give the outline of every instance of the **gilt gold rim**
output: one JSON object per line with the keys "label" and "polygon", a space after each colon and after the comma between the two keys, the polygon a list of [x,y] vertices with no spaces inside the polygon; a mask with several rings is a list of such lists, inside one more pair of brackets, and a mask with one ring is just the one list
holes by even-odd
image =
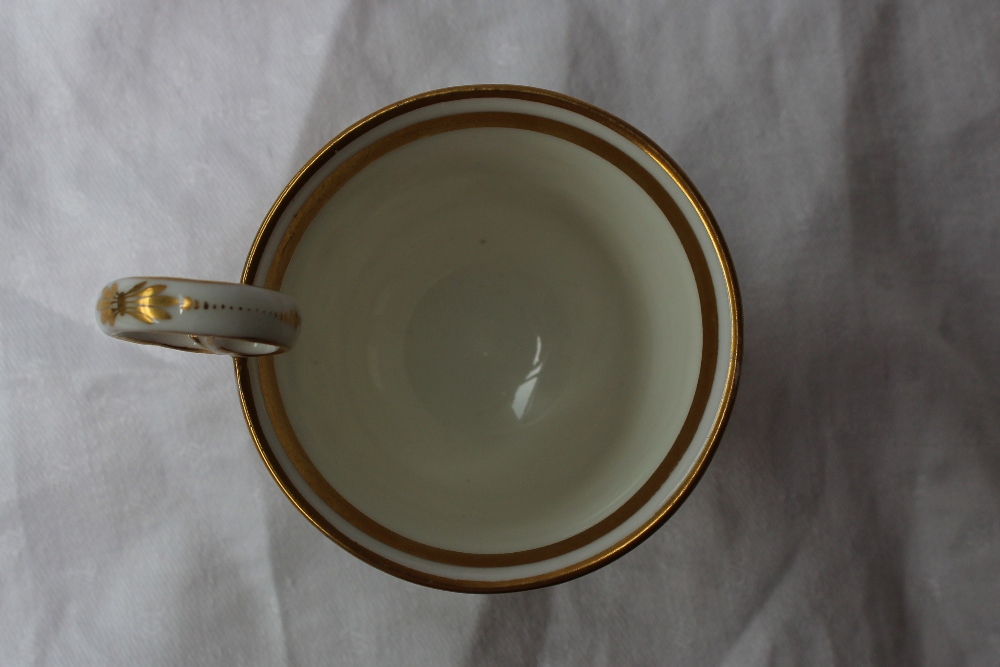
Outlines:
{"label": "gilt gold rim", "polygon": [[[542,561],[576,550],[615,529],[640,509],[661,487],[686,452],[706,411],[718,361],[718,317],[715,291],[706,258],[685,215],[654,176],[619,149],[580,128],[537,116],[505,112],[475,112],[436,118],[411,125],[384,137],[338,166],[299,209],[282,238],[265,279],[265,286],[277,290],[296,245],[313,217],[343,184],[378,157],[407,143],[432,134],[474,127],[510,127],[542,132],[568,140],[604,158],[629,175],[659,206],[679,237],[692,266],[702,308],[703,348],[702,361],[691,409],[669,454],[639,491],[615,512],[585,531],[564,540],[532,550],[501,554],[476,554],[446,550],[416,542],[385,528],[353,507],[333,489],[308,458],[297,439],[281,403],[271,358],[257,360],[266,409],[283,449],[311,489],[340,516],[370,536],[394,548],[431,561],[469,567],[506,567]],[[294,177],[263,222],[246,263],[242,282],[251,285],[256,278],[264,248],[291,199],[334,154],[363,134],[396,116],[430,104],[473,97],[503,97],[529,100],[568,109],[600,123],[628,139],[656,161],[685,192],[708,231],[723,268],[733,326],[726,385],[709,437],[689,475],[653,517],[612,547],[580,563],[535,577],[505,581],[468,581],[433,575],[404,567],[356,543],[334,527],[300,495],[276,461],[272,449],[264,436],[249,385],[250,367],[245,359],[236,359],[237,382],[248,426],[269,471],[295,506],[325,534],[352,553],[380,569],[415,582],[439,588],[469,592],[496,592],[531,588],[557,583],[586,573],[629,551],[652,533],[680,505],[704,470],[727,420],[738,378],[742,336],[739,296],[728,253],[707,206],[685,176],[654,143],[623,122],[583,102],[548,91],[514,86],[476,86],[434,91],[394,104],[357,123],[328,144]]]}
{"label": "gilt gold rim", "polygon": [[298,439],[285,409],[279,389],[273,358],[264,357],[258,362],[264,403],[280,444],[298,472],[314,492],[339,515],[367,535],[395,549],[430,561],[466,567],[508,567],[544,561],[576,550],[602,537],[628,519],[652,498],[673,471],[689,447],[706,408],[713,381],[718,353],[718,324],[715,295],[708,266],[693,231],[674,200],[647,170],[612,145],[580,129],[556,120],[518,113],[498,112],[477,112],[444,116],[413,124],[380,139],[347,160],[322,181],[297,212],[285,233],[268,270],[265,287],[279,290],[288,265],[300,240],[316,215],[344,184],[377,159],[409,143],[438,134],[474,128],[510,128],[542,133],[573,143],[605,159],[634,180],[658,206],[677,234],[692,268],[700,302],[702,325],[702,358],[693,399],[681,429],[664,459],[648,479],[626,502],[605,518],[583,531],[554,543],[524,551],[501,553],[470,553],[439,548],[405,537],[372,519],[342,496],[316,468]]}

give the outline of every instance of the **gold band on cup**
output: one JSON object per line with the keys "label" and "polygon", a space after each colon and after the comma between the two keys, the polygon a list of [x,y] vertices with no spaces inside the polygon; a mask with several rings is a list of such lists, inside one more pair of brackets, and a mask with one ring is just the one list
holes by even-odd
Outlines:
{"label": "gold band on cup", "polygon": [[[540,132],[569,141],[607,160],[631,178],[656,203],[676,233],[691,264],[701,308],[703,335],[700,371],[690,409],[671,449],[643,486],[611,514],[577,535],[536,549],[510,553],[469,553],[446,550],[405,538],[374,521],[342,497],[316,469],[298,440],[283,406],[272,359],[236,360],[237,381],[247,423],[263,460],[283,491],[302,513],[325,534],[352,553],[376,567],[410,581],[444,589],[469,592],[499,592],[540,587],[580,576],[617,558],[644,540],[671,515],[692,489],[714,451],[729,414],[738,379],[742,342],[742,325],[738,289],[727,250],[709,209],[688,179],[664,152],[639,132],[609,114],[580,101],[548,91],[512,86],[477,86],[435,91],[402,101],[366,118],[330,142],[295,176],[263,222],[244,269],[243,282],[278,290],[292,254],[313,218],[338,189],[378,157],[419,138],[465,128],[500,127]],[[710,261],[683,211],[657,178],[622,150],[582,129],[552,119],[528,114],[490,111],[453,114],[415,123],[389,134],[339,164],[299,206],[272,255],[264,258],[277,225],[293,199],[331,158],[362,135],[399,116],[432,104],[483,97],[510,98],[556,106],[597,122],[628,140],[654,161],[678,187],[693,208],[711,243]],[[313,493],[354,528],[395,550],[432,562],[472,568],[503,568],[540,562],[573,552],[609,534],[638,513],[657,493],[693,445],[699,448],[695,462],[674,492],[643,524],[609,547],[574,564],[535,576],[498,580],[473,580],[431,574],[403,565],[365,547],[332,524],[296,488],[274,453],[278,445]],[[726,292],[719,294],[707,262],[720,264]],[[728,310],[727,326],[728,349],[720,349],[720,309]],[[705,441],[694,444],[695,433],[706,419],[712,420]],[[269,443],[261,420],[265,416],[279,439]],[[253,379],[259,381],[264,405],[254,402]],[[721,371],[723,387],[710,402]]]}

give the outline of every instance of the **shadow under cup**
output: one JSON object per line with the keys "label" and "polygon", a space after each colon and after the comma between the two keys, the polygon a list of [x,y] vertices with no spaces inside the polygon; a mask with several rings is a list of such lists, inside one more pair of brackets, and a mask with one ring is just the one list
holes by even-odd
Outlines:
{"label": "shadow under cup", "polygon": [[284,355],[236,362],[250,428],[272,473],[297,506],[330,537],[377,567],[419,583],[459,590],[508,590],[554,583],[597,567],[648,534],[674,507],[711,453],[735,385],[738,305],[728,263],[710,219],[680,180],[618,128],[602,122],[604,113],[550,93],[509,89],[443,91],[404,102],[363,121],[318,154],[275,205],[250,256],[244,281],[280,290],[297,299],[303,323],[297,345]]}

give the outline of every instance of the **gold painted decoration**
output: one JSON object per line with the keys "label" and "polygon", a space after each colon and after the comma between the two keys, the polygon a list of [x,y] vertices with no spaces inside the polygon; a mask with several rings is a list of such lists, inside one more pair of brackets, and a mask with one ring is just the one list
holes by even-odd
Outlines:
{"label": "gold painted decoration", "polygon": [[142,281],[126,291],[119,291],[116,283],[104,288],[97,304],[102,323],[114,326],[116,318],[129,315],[147,324],[152,324],[158,321],[171,319],[171,315],[163,308],[178,305],[180,301],[175,297],[160,294],[166,289],[166,284],[147,286],[147,281]]}
{"label": "gold painted decoration", "polygon": [[[454,552],[414,540],[392,531],[355,507],[322,476],[301,445],[284,406],[272,357],[234,359],[236,378],[246,422],[265,465],[286,496],[318,529],[351,553],[383,571],[421,585],[471,593],[493,593],[530,589],[574,579],[621,556],[643,541],[675,512],[700,478],[718,444],[733,403],[742,357],[742,310],[731,259],[713,216],[698,192],[671,158],[637,130],[598,108],[559,93],[516,86],[494,85],[461,87],[429,92],[394,104],[353,125],[325,146],[291,181],[261,225],[243,270],[242,283],[254,286],[263,270],[263,286],[280,291],[285,272],[304,232],[322,208],[344,184],[380,156],[425,136],[476,127],[501,127],[540,132],[574,143],[610,162],[639,185],[663,213],[677,235],[691,263],[701,307],[703,333],[701,367],[688,414],[671,448],[648,480],[614,512],[578,534],[532,550],[503,553]],[[581,128],[542,116],[514,112],[484,111],[439,116],[392,131],[346,159],[328,174],[302,203],[276,243],[277,249],[270,262],[265,264],[265,250],[279,228],[278,223],[294,199],[329,161],[358,138],[395,118],[426,106],[457,100],[493,97],[524,100],[569,110],[622,136],[660,167],[650,170],[618,147]],[[330,520],[317,506],[326,506],[355,529],[382,544],[422,560],[466,568],[508,568],[549,561],[597,542],[640,512],[668,480],[692,446],[700,450],[674,490],[641,524],[591,556],[528,577],[464,579],[379,553]],[[660,182],[661,169],[683,193],[677,200]],[[725,282],[724,292],[715,286],[709,265],[718,262]],[[718,365],[727,366],[721,396],[713,397]],[[719,298],[728,303],[731,322],[719,322]],[[708,433],[695,438],[708,410],[714,411]],[[289,474],[294,470],[318,501],[305,495]],[[720,328],[729,328],[728,350],[720,345]],[[679,199],[694,208],[695,217],[689,218],[679,206]],[[709,236],[710,247],[703,247],[693,225]],[[277,437],[269,436],[264,424],[272,426]]]}
{"label": "gold painted decoration", "polygon": [[283,311],[278,314],[278,319],[282,322],[297,329],[300,325],[301,321],[299,314],[295,309],[291,311]]}

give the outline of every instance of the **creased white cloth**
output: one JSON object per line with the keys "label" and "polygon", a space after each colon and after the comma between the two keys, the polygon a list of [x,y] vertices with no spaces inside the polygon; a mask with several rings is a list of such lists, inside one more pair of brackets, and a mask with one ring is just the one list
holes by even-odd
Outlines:
{"label": "creased white cloth", "polygon": [[[574,1],[185,3],[180,2],[3,3],[0,43],[0,665],[1000,665],[1000,6],[996,2]],[[746,362],[735,410],[719,451],[693,495],[665,527],[632,553],[597,573],[551,589],[492,597],[435,592],[392,578],[354,559],[311,527],[271,481],[243,425],[230,361],[114,342],[97,332],[92,303],[105,281],[137,273],[237,280],[259,221],[296,169],[339,130],[382,105],[431,88],[478,82],[512,82],[555,89],[605,107],[647,133],[679,161],[712,206],[735,259],[745,310]]]}

